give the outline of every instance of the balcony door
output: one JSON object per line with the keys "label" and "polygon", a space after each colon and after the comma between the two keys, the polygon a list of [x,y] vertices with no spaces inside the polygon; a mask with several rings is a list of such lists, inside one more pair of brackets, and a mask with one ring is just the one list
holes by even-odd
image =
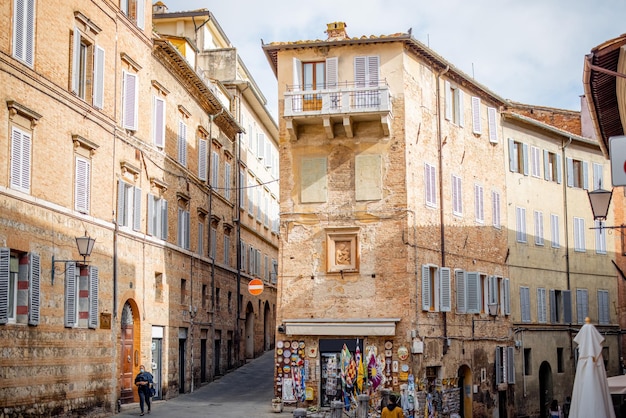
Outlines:
{"label": "balcony door", "polygon": [[[313,91],[325,89],[325,68],[326,66],[324,61],[320,62],[303,62],[303,91]],[[319,94],[304,94],[303,99],[303,111],[320,110],[322,106],[322,95],[318,93]]]}

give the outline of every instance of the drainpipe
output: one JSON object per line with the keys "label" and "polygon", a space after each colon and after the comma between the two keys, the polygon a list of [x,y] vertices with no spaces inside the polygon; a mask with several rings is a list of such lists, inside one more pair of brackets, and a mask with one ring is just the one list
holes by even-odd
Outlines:
{"label": "drainpipe", "polygon": [[[436,75],[436,98],[437,120],[438,159],[438,170],[440,174],[439,189],[440,213],[440,234],[441,266],[445,267],[446,263],[445,258],[445,234],[444,213],[443,184],[442,180],[443,176],[443,163],[442,148],[443,146],[441,129],[442,122],[441,113],[440,84],[441,76],[445,75],[450,70],[448,65]],[[442,312],[443,322],[443,336],[444,338],[443,349],[444,356],[448,351],[447,334],[447,317],[446,312]]]}
{"label": "drainpipe", "polygon": [[[561,148],[562,155],[563,183],[562,182],[563,194],[564,228],[565,232],[565,253],[566,270],[567,290],[569,290],[571,295],[570,260],[570,256],[568,228],[568,215],[567,192],[567,174],[566,149],[572,142],[572,138],[570,136],[567,141]],[[574,350],[573,343],[573,339],[571,327],[571,323],[570,321],[568,329],[569,337],[570,351],[572,354]],[[570,298],[570,305],[571,303],[571,297]]]}

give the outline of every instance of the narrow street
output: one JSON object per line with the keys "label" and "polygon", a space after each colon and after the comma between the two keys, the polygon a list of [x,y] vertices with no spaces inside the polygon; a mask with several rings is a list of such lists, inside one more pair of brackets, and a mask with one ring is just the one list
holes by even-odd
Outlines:
{"label": "narrow street", "polygon": [[[273,373],[274,351],[272,350],[255,359],[215,381],[203,386],[191,393],[181,395],[173,399],[164,401],[155,401],[152,406],[152,412],[145,417],[174,417],[178,418],[201,417],[239,418],[244,417],[264,418],[284,416],[291,416],[294,408],[286,408],[281,415],[272,411],[271,402],[273,395]],[[123,405],[121,414],[113,415],[117,417],[134,417],[140,414],[139,403]]]}

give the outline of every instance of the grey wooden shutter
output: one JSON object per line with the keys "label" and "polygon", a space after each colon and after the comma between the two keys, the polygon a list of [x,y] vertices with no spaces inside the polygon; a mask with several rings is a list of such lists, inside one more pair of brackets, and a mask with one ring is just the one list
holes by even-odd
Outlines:
{"label": "grey wooden shutter", "polygon": [[75,209],[82,213],[89,213],[90,191],[90,162],[84,158],[76,157],[75,178]]}
{"label": "grey wooden shutter", "polygon": [[584,161],[583,161],[582,165],[583,169],[583,183],[582,185],[583,189],[588,190],[589,188],[588,162]]}
{"label": "grey wooden shutter", "polygon": [[572,309],[571,290],[563,290],[562,292],[563,306],[563,313],[564,313],[563,317],[564,323],[572,323]]}
{"label": "grey wooden shutter", "polygon": [[445,107],[445,119],[447,120],[451,120],[453,112],[452,105],[451,87],[450,82],[446,80],[444,83],[444,87]]}
{"label": "grey wooden shutter", "polygon": [[354,58],[354,72],[355,84],[357,88],[362,88],[366,86],[367,77],[366,72],[366,56],[358,56]]}
{"label": "grey wooden shutter", "polygon": [[538,323],[546,323],[546,292],[545,288],[537,288],[537,307]]}
{"label": "grey wooden shutter", "polygon": [[528,287],[520,287],[520,302],[521,322],[530,322],[530,296]]}
{"label": "grey wooden shutter", "polygon": [[503,347],[497,346],[496,345],[495,360],[495,364],[496,384],[504,383],[503,382],[504,378],[503,373],[502,361],[504,356],[503,355]]}
{"label": "grey wooden shutter", "polygon": [[32,67],[34,60],[34,14],[35,0],[15,0],[13,43],[13,53],[15,57],[25,62]]}
{"label": "grey wooden shutter", "polygon": [[451,273],[450,268],[440,268],[440,311],[445,312],[451,311]]}
{"label": "grey wooden shutter", "polygon": [[156,235],[156,230],[158,229],[156,224],[157,218],[155,211],[155,196],[148,194],[147,197],[147,215],[148,219],[147,226],[147,235]]}
{"label": "grey wooden shutter", "polygon": [[549,152],[547,150],[543,150],[544,174],[544,178],[547,182],[551,180],[552,172],[550,169],[549,161],[550,162],[549,156]]}
{"label": "grey wooden shutter", "polygon": [[508,316],[511,312],[510,295],[510,279],[508,278],[504,278],[502,283],[503,287],[503,291],[504,301],[503,303],[504,307],[504,314]]}
{"label": "grey wooden shutter", "polygon": [[98,308],[99,274],[98,268],[94,266],[89,266],[89,315],[88,326],[92,329],[96,329],[98,324]]}
{"label": "grey wooden shutter", "polygon": [[168,203],[166,200],[162,199],[160,200],[161,208],[161,234],[160,238],[164,240],[167,240],[168,236]]}
{"label": "grey wooden shutter", "polygon": [[181,120],[179,120],[178,133],[178,161],[182,166],[187,167],[187,160],[186,139],[187,127],[185,123]]}
{"label": "grey wooden shutter", "polygon": [[40,258],[39,254],[33,253],[29,253],[29,292],[28,325],[38,325],[40,321],[40,278],[41,274],[40,267]]}
{"label": "grey wooden shutter", "polygon": [[515,144],[513,139],[509,137],[508,141],[509,161],[509,170],[512,172],[518,172],[518,160],[515,155]]}
{"label": "grey wooden shutter", "polygon": [[522,144],[522,149],[523,169],[523,174],[528,177],[529,171],[529,148],[528,144]]}
{"label": "grey wooden shutter", "polygon": [[566,158],[567,174],[567,186],[569,187],[573,187],[574,185],[574,177],[573,164],[573,160],[570,158]]}
{"label": "grey wooden shutter", "polygon": [[145,1],[141,0],[138,0],[135,2],[136,6],[136,21],[137,25],[140,29],[144,29],[145,27]]}
{"label": "grey wooden shutter", "polygon": [[198,176],[200,180],[205,181],[207,180],[207,140],[199,137],[198,142]]}
{"label": "grey wooden shutter", "polygon": [[126,212],[127,208],[126,195],[126,183],[119,179],[118,184],[118,191],[117,214],[117,221],[119,226],[126,226]]}
{"label": "grey wooden shutter", "polygon": [[556,155],[557,159],[557,183],[560,184],[562,183],[562,162],[561,155],[558,154]]}
{"label": "grey wooden shutter", "polygon": [[10,270],[10,249],[5,247],[0,247],[0,324],[6,324],[8,321],[8,297]]}
{"label": "grey wooden shutter", "polygon": [[459,126],[463,127],[464,125],[464,93],[459,86],[456,90],[458,95],[457,106],[455,110],[455,111],[457,115],[457,119]]}
{"label": "grey wooden shutter", "polygon": [[554,324],[555,323],[557,323],[556,296],[556,292],[554,289],[550,289],[549,291],[550,313],[550,322]]}
{"label": "grey wooden shutter", "polygon": [[30,166],[31,144],[31,135],[16,128],[12,128],[11,147],[11,179],[10,181],[11,187],[22,191],[26,193],[30,193]]}
{"label": "grey wooden shutter", "polygon": [[338,57],[331,57],[326,59],[326,84],[325,89],[336,89],[338,86]]}
{"label": "grey wooden shutter", "polygon": [[141,189],[134,186],[133,190],[134,194],[133,205],[133,229],[137,231],[141,230]]}
{"label": "grey wooden shutter", "polygon": [[506,347],[506,356],[507,378],[507,382],[505,383],[511,384],[515,384],[515,375],[514,352],[514,347]]}
{"label": "grey wooden shutter", "polygon": [[498,143],[498,137],[496,117],[497,117],[497,111],[494,107],[489,107],[488,110],[489,137],[490,142],[493,143]]}
{"label": "grey wooden shutter", "polygon": [[105,61],[105,51],[101,46],[96,45],[95,49],[94,62],[94,75],[93,98],[93,103],[96,108],[102,109],[104,104],[104,83]]}
{"label": "grey wooden shutter", "polygon": [[466,285],[465,272],[461,270],[455,270],[456,299],[456,309],[457,313],[466,313]]}
{"label": "grey wooden shutter", "polygon": [[64,319],[65,327],[73,328],[76,324],[76,308],[78,301],[78,296],[76,292],[77,287],[76,284],[76,264],[73,262],[65,262],[65,312]]}
{"label": "grey wooden shutter", "polygon": [[480,313],[481,307],[480,280],[480,274],[476,272],[467,272],[466,275],[467,287],[466,285],[467,303],[467,313]]}
{"label": "grey wooden shutter", "polygon": [[430,275],[430,268],[424,264],[422,267],[422,310],[429,311],[432,304],[431,296]]}

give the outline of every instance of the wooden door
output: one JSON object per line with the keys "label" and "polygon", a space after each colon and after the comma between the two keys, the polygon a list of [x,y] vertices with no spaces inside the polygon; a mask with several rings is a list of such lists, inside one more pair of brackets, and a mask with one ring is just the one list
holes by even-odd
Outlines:
{"label": "wooden door", "polygon": [[124,308],[122,316],[121,331],[121,362],[120,366],[121,376],[121,393],[120,398],[122,403],[132,403],[134,394],[133,358],[134,348],[134,325],[132,317],[132,309],[128,303],[127,303]]}

